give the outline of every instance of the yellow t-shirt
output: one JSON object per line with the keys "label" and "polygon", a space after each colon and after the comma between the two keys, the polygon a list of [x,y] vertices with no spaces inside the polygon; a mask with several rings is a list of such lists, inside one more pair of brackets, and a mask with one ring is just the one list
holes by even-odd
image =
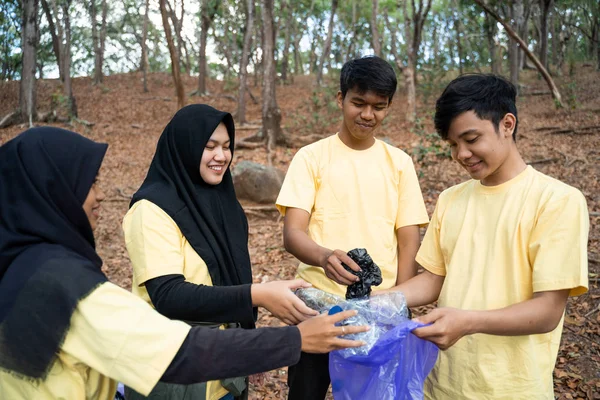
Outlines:
{"label": "yellow t-shirt", "polygon": [[[134,204],[124,217],[123,228],[127,250],[133,266],[132,292],[151,305],[152,304],[144,284],[148,280],[161,276],[172,274],[183,274],[187,282],[212,286],[212,281],[206,264],[188,242],[173,219],[158,206],[147,200],[140,200]],[[216,400],[226,395],[228,391],[222,387],[219,381],[209,381],[207,385],[207,400]]]}
{"label": "yellow t-shirt", "polygon": [[[412,160],[405,152],[378,139],[369,149],[358,151],[347,147],[336,134],[300,149],[291,162],[276,203],[283,216],[287,207],[299,208],[311,213],[308,231],[309,237],[323,247],[348,251],[355,248],[366,248],[373,260],[381,268],[383,281],[381,285],[372,289],[379,290],[395,286],[398,270],[396,229],[412,225],[426,225],[429,220]],[[324,291],[341,296],[345,295],[346,287],[338,284],[327,278],[322,268],[301,263],[298,269],[298,276]]]}
{"label": "yellow t-shirt", "polygon": [[71,318],[71,323],[64,342],[60,348],[58,356],[45,380],[39,383],[32,383],[0,370],[0,399],[31,399],[39,400],[62,399],[66,400],[77,399],[110,400],[114,399],[118,381],[130,386],[140,393],[147,395],[157,383],[170,364],[190,330],[189,326],[182,322],[170,320],[162,316],[137,297],[113,284],[107,282],[101,285],[79,303]]}
{"label": "yellow t-shirt", "polygon": [[[489,310],[503,308],[532,298],[534,292],[570,289],[571,296],[583,294],[587,289],[587,241],[589,222],[585,198],[578,190],[536,171],[530,166],[511,181],[490,188],[473,179],[444,191],[440,196],[429,227],[417,256],[417,262],[431,272],[445,277],[438,303],[440,307],[451,307],[468,310]],[[439,353],[438,360],[425,385],[426,397],[432,399],[508,399],[553,399],[552,373],[558,351],[563,323],[562,319],[559,326],[550,333],[524,336],[500,336],[477,334],[464,337],[448,350]]]}

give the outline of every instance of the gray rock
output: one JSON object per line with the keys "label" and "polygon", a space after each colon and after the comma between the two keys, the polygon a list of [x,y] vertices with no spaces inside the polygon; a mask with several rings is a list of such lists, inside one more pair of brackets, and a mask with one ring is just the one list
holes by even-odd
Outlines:
{"label": "gray rock", "polygon": [[261,203],[274,203],[278,195],[285,176],[284,172],[276,168],[249,161],[240,161],[232,170],[232,176],[237,197],[241,199],[245,199]]}

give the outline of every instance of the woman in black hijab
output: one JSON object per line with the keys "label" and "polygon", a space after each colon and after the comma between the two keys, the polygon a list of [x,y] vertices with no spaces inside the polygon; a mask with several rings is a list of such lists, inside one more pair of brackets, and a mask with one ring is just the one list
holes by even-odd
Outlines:
{"label": "woman in black hijab", "polygon": [[[0,399],[112,399],[115,395],[118,380],[147,395],[158,381],[185,384],[264,371],[297,362],[301,347],[324,353],[335,347],[361,344],[334,337],[356,331],[332,326],[339,318],[319,316],[294,327],[269,329],[222,331],[189,327],[186,323],[165,318],[130,293],[108,282],[101,270],[102,262],[95,250],[93,230],[97,223],[104,194],[94,183],[107,147],[65,130],[54,128],[32,128],[0,147]],[[242,359],[233,365],[219,362],[224,359],[234,359],[241,355]],[[259,350],[248,343],[260,343]]]}
{"label": "woman in black hijab", "polygon": [[[252,284],[252,274],[248,246],[248,223],[243,210],[236,197],[230,170],[235,142],[234,124],[231,115],[206,105],[191,105],[179,110],[163,131],[145,181],[134,195],[123,225],[127,247],[134,269],[132,290],[155,307],[162,314],[168,317],[202,325],[254,327],[257,306],[263,306],[286,323],[296,324],[314,315],[313,311],[294,295],[290,289],[309,286],[302,280],[272,282],[264,284]],[[201,392],[208,399],[219,399],[231,392],[239,396],[240,391],[233,381],[225,383],[209,382],[207,387],[187,388]],[[160,398],[179,398],[178,394],[166,395],[161,393]]]}

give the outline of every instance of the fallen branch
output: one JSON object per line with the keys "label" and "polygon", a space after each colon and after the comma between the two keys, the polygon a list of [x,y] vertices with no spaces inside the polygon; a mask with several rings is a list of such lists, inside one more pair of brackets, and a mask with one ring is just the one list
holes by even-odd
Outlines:
{"label": "fallen branch", "polygon": [[252,93],[249,87],[247,86],[246,85],[246,90],[252,100],[255,105],[259,104],[258,103],[257,99],[255,97]]}
{"label": "fallen branch", "polygon": [[556,130],[561,128],[558,126],[546,126],[544,127],[540,127],[533,130],[535,131],[539,131]]}
{"label": "fallen branch", "polygon": [[587,127],[583,127],[574,129],[560,129],[548,132],[550,134],[569,134],[588,135],[595,134],[599,132],[600,132],[600,126],[585,126]]}
{"label": "fallen branch", "polygon": [[17,111],[8,114],[0,120],[0,129],[8,127],[17,123],[18,122],[17,120],[20,113]]}
{"label": "fallen branch", "polygon": [[533,91],[531,92],[526,92],[522,94],[525,96],[537,96],[546,95],[550,95],[553,93],[549,91]]}
{"label": "fallen branch", "polygon": [[245,130],[261,129],[262,127],[262,125],[256,125],[244,124],[236,127],[236,131]]}
{"label": "fallen branch", "polygon": [[255,149],[261,147],[262,147],[266,144],[263,142],[258,142],[260,143],[253,142],[249,142],[243,139],[235,143],[235,148],[238,149]]}
{"label": "fallen branch", "polygon": [[590,212],[589,215],[592,216],[600,216],[600,212]]}
{"label": "fallen branch", "polygon": [[544,159],[530,161],[528,161],[525,163],[531,165],[540,164],[554,162],[559,161],[559,158],[548,158]]}

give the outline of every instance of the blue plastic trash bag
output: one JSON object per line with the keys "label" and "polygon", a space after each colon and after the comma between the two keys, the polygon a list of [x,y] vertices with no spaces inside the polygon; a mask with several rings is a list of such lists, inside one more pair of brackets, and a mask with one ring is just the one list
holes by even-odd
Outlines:
{"label": "blue plastic trash bag", "polygon": [[356,348],[348,348],[330,353],[329,366],[334,398],[338,400],[389,400],[422,399],[424,381],[436,362],[438,353],[437,347],[432,343],[418,338],[410,332],[423,325],[408,319],[408,309],[403,295],[399,292],[388,293],[362,299],[346,300],[314,288],[298,289],[295,294],[310,307],[320,312],[334,313],[339,311],[353,309],[358,311],[357,315],[343,321],[343,325],[370,325],[370,331],[348,335],[344,338],[364,341],[366,345]]}
{"label": "blue plastic trash bag", "polygon": [[330,353],[329,366],[334,399],[339,400],[375,399],[380,400],[414,400],[423,398],[423,383],[437,360],[438,348],[432,343],[419,338],[409,332],[423,325],[407,319],[380,336],[367,354],[346,355],[343,351],[334,351]]}

